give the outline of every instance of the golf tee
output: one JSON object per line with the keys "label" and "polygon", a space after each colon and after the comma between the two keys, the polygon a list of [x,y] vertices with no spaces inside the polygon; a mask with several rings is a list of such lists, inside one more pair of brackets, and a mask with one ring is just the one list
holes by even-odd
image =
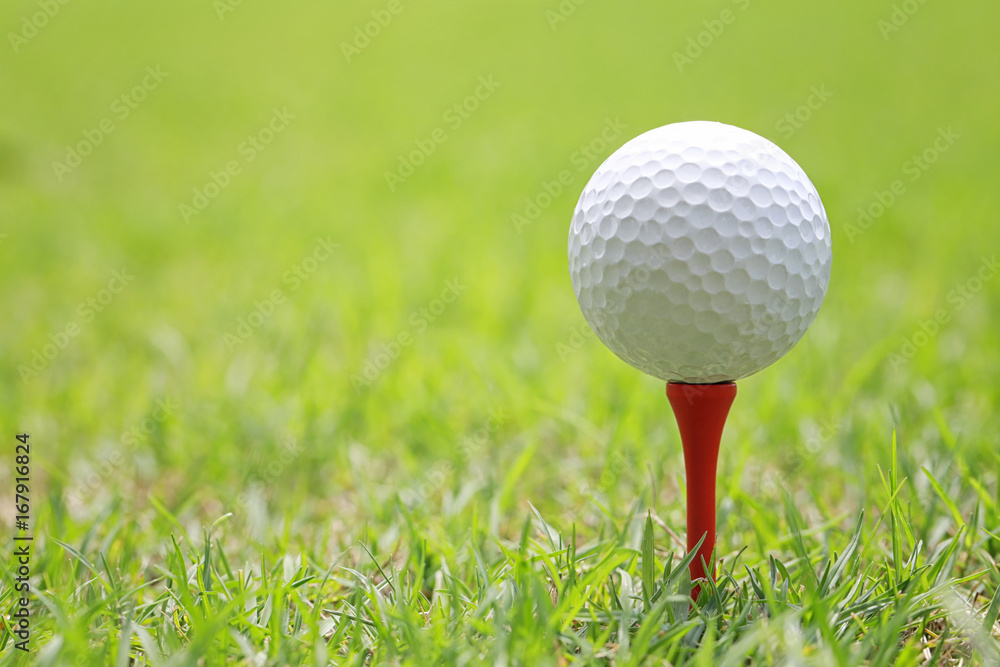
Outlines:
{"label": "golf tee", "polygon": [[[689,567],[693,581],[715,575],[712,557],[716,538],[716,481],[718,454],[724,425],[737,390],[735,383],[713,384],[687,384],[670,382],[665,390],[678,424],[684,454],[687,491],[687,548],[689,553],[705,537]],[[700,587],[696,585],[691,590],[692,599],[697,599]],[[708,573],[704,564],[708,565]]]}

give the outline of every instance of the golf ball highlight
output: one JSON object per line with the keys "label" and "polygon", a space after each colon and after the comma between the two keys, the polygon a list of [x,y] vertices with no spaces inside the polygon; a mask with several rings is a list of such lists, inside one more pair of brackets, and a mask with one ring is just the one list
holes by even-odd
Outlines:
{"label": "golf ball highlight", "polygon": [[826,212],[815,188],[799,165],[775,144],[752,132],[717,122],[695,121],[672,124],[646,132],[623,145],[598,168],[579,197],[570,227],[568,249],[571,281],[582,312],[595,333],[612,352],[639,370],[663,380],[699,384],[732,381],[760,371],[791,350],[813,322],[827,292],[832,262],[831,234]]}

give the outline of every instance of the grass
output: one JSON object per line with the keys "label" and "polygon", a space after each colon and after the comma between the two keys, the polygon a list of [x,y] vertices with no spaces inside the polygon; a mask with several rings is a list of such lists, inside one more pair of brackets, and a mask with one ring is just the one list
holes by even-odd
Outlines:
{"label": "grass", "polygon": [[[9,40],[39,4],[17,0],[0,9],[6,44],[0,52],[0,299],[6,319],[0,330],[0,419],[9,440],[0,474],[0,523],[14,526],[15,433],[31,434],[31,654],[18,651],[8,630],[16,604],[14,542],[0,543],[0,665],[651,664],[900,665],[998,663],[1000,508],[998,481],[1000,283],[995,278],[997,122],[995,3],[977,2],[968,12],[927,1],[886,33],[894,3],[732,3],[680,6],[586,2],[552,28],[545,4],[408,3],[349,63],[341,46],[386,3],[243,3],[220,15],[214,4],[184,0],[164,8],[93,1],[67,3],[15,51]],[[717,119],[774,139],[806,169],[823,197],[834,235],[833,280],[817,323],[789,356],[741,384],[723,440],[718,493],[720,577],[692,607],[687,601],[681,449],[661,384],[618,362],[588,331],[570,289],[564,252],[570,213],[588,175],[619,143],[655,125],[697,118]],[[736,17],[683,68],[674,57],[726,8]],[[114,128],[70,171],[53,166],[106,119]],[[428,139],[435,149],[398,184],[385,175]],[[454,111],[479,89],[475,111]],[[830,94],[806,111],[814,87]]]}

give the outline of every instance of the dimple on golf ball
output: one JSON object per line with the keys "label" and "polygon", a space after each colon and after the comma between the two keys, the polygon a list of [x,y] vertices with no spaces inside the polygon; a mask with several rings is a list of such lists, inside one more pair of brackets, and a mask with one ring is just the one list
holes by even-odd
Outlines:
{"label": "dimple on golf ball", "polygon": [[697,121],[672,124],[646,132],[623,145],[598,168],[580,195],[571,223],[568,250],[571,281],[584,316],[601,341],[620,358],[645,373],[670,382],[712,383],[736,380],[759,371],[784,355],[799,341],[816,316],[828,288],[832,259],[831,236],[825,209],[813,184],[795,161],[773,143],[747,130],[716,122]]}

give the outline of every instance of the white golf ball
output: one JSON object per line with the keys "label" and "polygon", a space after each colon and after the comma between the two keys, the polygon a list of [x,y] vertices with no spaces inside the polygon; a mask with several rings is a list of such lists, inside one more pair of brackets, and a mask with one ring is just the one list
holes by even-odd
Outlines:
{"label": "white golf ball", "polygon": [[832,255],[830,230],[826,212],[815,188],[798,164],[775,144],[751,132],[716,122],[695,121],[672,124],[645,133],[624,144],[597,169],[580,196],[571,222],[568,251],[572,285],[585,318],[602,342],[619,357],[643,372],[664,380],[691,383],[714,383],[739,379],[765,368],[789,351],[801,338],[819,311],[829,283]]}

